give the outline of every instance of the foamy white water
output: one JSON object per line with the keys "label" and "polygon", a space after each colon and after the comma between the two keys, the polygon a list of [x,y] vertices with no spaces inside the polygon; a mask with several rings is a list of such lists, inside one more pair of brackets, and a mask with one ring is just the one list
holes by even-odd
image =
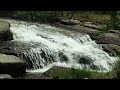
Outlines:
{"label": "foamy white water", "polygon": [[[19,57],[26,60],[28,64],[28,70],[26,71],[35,72],[43,72],[49,69],[53,66],[60,66],[67,67],[72,68],[70,67],[77,68],[85,68],[93,70],[104,71],[108,71],[112,69],[112,66],[114,63],[118,58],[116,57],[111,57],[105,52],[91,39],[89,35],[83,34],[76,32],[69,31],[55,27],[49,25],[43,24],[31,23],[19,21],[9,20],[5,20],[11,23],[11,30],[14,35],[14,41],[20,42],[21,44],[22,49],[18,54]],[[28,48],[29,46],[29,50]]]}

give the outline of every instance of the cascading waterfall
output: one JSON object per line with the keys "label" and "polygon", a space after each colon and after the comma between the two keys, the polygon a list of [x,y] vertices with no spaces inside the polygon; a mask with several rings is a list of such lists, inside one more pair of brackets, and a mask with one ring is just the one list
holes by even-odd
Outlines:
{"label": "cascading waterfall", "polygon": [[11,30],[14,35],[14,41],[21,43],[19,44],[20,48],[18,53],[18,57],[22,58],[22,59],[26,60],[26,61],[28,65],[28,70],[36,71],[40,71],[42,70],[44,71],[52,67],[53,66],[58,66],[78,68],[86,68],[92,70],[104,71],[108,71],[112,69],[112,66],[117,59],[116,57],[110,57],[107,53],[103,51],[101,47],[100,47],[91,39],[89,35],[71,31],[66,30],[55,27],[45,24],[30,23],[21,21],[9,20],[5,20],[11,23]]}

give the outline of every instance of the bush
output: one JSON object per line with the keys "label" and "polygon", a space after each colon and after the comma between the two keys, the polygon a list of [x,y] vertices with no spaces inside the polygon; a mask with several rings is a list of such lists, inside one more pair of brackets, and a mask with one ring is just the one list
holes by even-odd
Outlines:
{"label": "bush", "polygon": [[113,29],[117,30],[120,29],[120,18],[116,23],[112,23],[109,19],[108,22],[107,21],[106,26],[101,29],[101,31],[106,32],[108,32],[108,30],[112,30]]}

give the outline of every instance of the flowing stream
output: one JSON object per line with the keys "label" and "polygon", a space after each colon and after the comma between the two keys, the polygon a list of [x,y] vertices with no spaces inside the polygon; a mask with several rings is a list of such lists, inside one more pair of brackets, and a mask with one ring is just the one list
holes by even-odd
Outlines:
{"label": "flowing stream", "polygon": [[117,59],[117,57],[113,57],[109,56],[106,52],[103,51],[101,47],[96,44],[95,41],[92,40],[89,35],[63,29],[62,29],[45,24],[32,23],[28,22],[19,21],[13,20],[3,19],[4,21],[8,21],[11,25],[10,29],[14,35],[14,41],[21,43],[19,45],[20,49],[18,53],[18,57],[22,58],[22,59],[26,60],[28,66],[28,70],[26,71],[35,72],[44,72],[49,69],[53,66],[59,66],[71,68],[76,68],[76,69],[80,68],[80,69],[84,68],[92,70],[103,71],[107,71],[112,70],[112,67],[114,63]]}

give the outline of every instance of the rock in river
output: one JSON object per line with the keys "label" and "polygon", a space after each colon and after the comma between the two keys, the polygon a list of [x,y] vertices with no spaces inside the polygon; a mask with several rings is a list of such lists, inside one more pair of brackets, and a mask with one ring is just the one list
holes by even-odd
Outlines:
{"label": "rock in river", "polygon": [[120,36],[116,34],[108,33],[105,33],[101,34],[101,35],[97,37],[96,42],[96,43],[101,44],[112,44],[120,46]]}
{"label": "rock in river", "polygon": [[6,41],[13,40],[13,35],[10,30],[10,23],[6,22],[0,21],[0,41]]}
{"label": "rock in river", "polygon": [[24,74],[26,70],[26,66],[27,67],[25,62],[17,57],[12,55],[8,55],[0,54],[0,74],[9,74],[14,77],[17,76]]}

